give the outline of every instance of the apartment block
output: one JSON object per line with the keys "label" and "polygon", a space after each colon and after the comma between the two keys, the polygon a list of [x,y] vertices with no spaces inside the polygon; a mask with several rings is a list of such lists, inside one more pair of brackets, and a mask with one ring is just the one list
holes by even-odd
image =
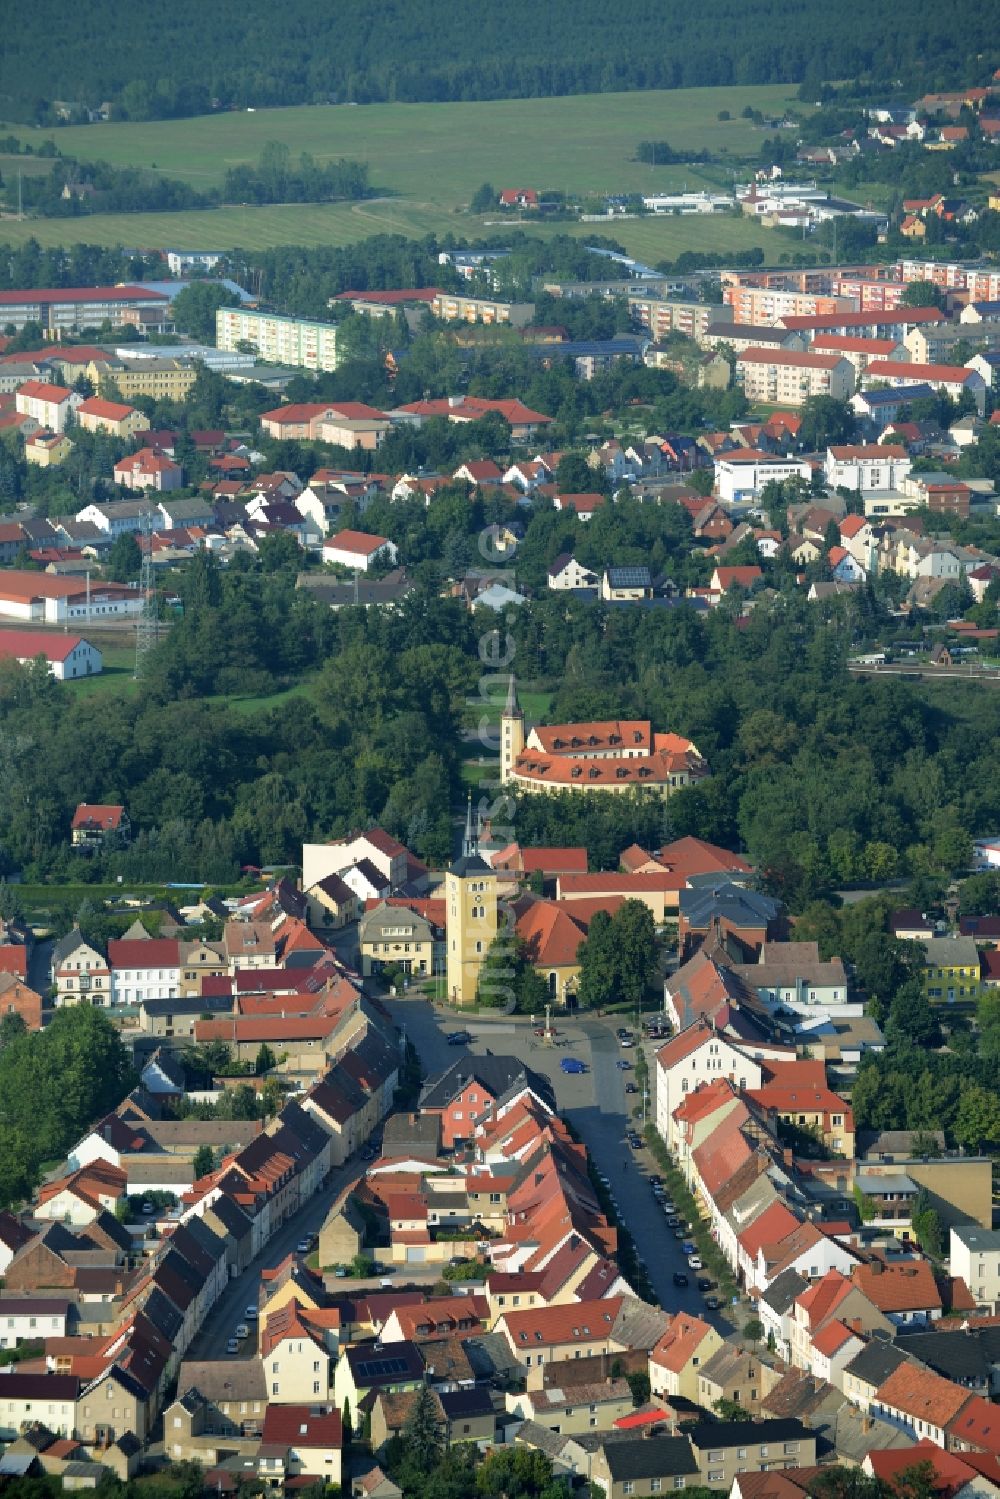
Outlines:
{"label": "apartment block", "polygon": [[786,316],[813,316],[855,310],[852,298],[766,287],[729,287],[724,288],[723,300],[732,307],[736,323],[767,324]]}
{"label": "apartment block", "polygon": [[649,331],[655,342],[676,331],[699,342],[712,324],[732,324],[734,311],[730,305],[668,299],[655,296],[628,296],[631,318]]}
{"label": "apartment block", "polygon": [[848,360],[835,354],[823,355],[780,349],[748,349],[737,356],[736,380],[743,388],[748,400],[755,403],[800,406],[813,396],[825,395],[840,400],[848,400],[854,391],[854,368]]}
{"label": "apartment block", "polygon": [[459,321],[516,327],[524,327],[531,323],[535,314],[535,303],[510,302],[443,292],[436,295],[430,306],[434,316],[445,321]]}
{"label": "apartment block", "polygon": [[216,343],[221,350],[234,351],[248,344],[263,361],[331,373],[337,368],[337,331],[335,325],[269,313],[223,308],[216,313]]}

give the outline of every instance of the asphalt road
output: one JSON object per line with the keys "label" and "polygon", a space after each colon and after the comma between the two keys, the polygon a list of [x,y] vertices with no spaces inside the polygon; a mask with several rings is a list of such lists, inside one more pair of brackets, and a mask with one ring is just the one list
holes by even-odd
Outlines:
{"label": "asphalt road", "polygon": [[[226,1341],[233,1336],[236,1326],[244,1320],[246,1306],[257,1305],[262,1270],[276,1267],[308,1235],[318,1233],[334,1197],[362,1174],[363,1162],[351,1161],[331,1174],[327,1184],[282,1225],[261,1254],[238,1279],[230,1282],[184,1356],[189,1360],[210,1360],[226,1357]],[[250,1357],[256,1355],[255,1329],[251,1328],[251,1336],[242,1342],[239,1356]],[[345,1280],[343,1286],[353,1288],[370,1283]]]}
{"label": "asphalt road", "polygon": [[[619,1057],[635,1058],[635,1052],[621,1052],[611,1024],[587,1017],[556,1021],[556,1045],[550,1046],[536,1039],[527,1024],[484,1020],[478,1016],[459,1019],[451,1012],[436,1013],[426,1000],[389,1001],[393,1016],[419,1051],[426,1074],[431,1076],[452,1064],[463,1051],[514,1055],[551,1079],[560,1110],[578,1131],[598,1169],[609,1179],[622,1223],[629,1229],[663,1309],[670,1311],[682,1310],[708,1317],[726,1332],[728,1324],[705,1311],[703,1297],[695,1285],[700,1272],[689,1270],[680,1241],[674,1238],[647,1180],[657,1167],[646,1150],[633,1154],[623,1135],[639,1096],[624,1094],[625,1083],[633,1074],[616,1068]],[[591,1066],[587,1074],[565,1074],[559,1066],[563,1056],[574,1056]],[[474,1039],[466,1049],[447,1045],[446,1034],[456,1029],[467,1029]],[[677,1270],[689,1275],[690,1283],[686,1289],[674,1286],[672,1276]]]}

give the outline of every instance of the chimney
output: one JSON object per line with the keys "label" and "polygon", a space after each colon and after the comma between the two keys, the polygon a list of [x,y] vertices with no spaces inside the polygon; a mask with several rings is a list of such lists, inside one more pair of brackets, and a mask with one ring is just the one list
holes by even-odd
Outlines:
{"label": "chimney", "polygon": [[882,1260],[875,1258],[870,1264],[871,1273],[875,1275],[879,1275],[883,1272],[885,1267]]}

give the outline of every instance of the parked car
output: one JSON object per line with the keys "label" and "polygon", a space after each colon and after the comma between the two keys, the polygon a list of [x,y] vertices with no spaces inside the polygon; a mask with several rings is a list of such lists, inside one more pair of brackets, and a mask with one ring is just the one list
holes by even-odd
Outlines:
{"label": "parked car", "polygon": [[617,1070],[626,1071],[631,1070],[631,1063],[626,1059],[619,1058],[616,1063]]}
{"label": "parked car", "polygon": [[706,1277],[702,1277],[697,1280],[697,1288],[702,1292],[707,1292],[712,1290],[714,1284],[712,1280]]}
{"label": "parked car", "polygon": [[238,1340],[234,1337],[232,1337],[227,1340],[226,1349],[227,1356],[233,1356],[239,1353],[239,1345]]}
{"label": "parked car", "polygon": [[700,1270],[704,1268],[704,1263],[698,1254],[690,1254],[688,1257],[688,1266],[693,1270]]}
{"label": "parked car", "polygon": [[242,1322],[235,1327],[235,1338],[241,1340],[246,1339],[249,1335],[249,1327],[247,1323]]}
{"label": "parked car", "polygon": [[252,1322],[258,1320],[258,1309],[256,1305],[250,1304],[245,1308],[244,1316],[247,1322]]}
{"label": "parked car", "polygon": [[301,1255],[305,1255],[311,1252],[312,1246],[312,1242],[310,1238],[304,1238],[298,1242],[296,1252]]}
{"label": "parked car", "polygon": [[587,1071],[586,1064],[579,1060],[571,1057],[563,1057],[560,1061],[561,1070],[565,1073],[570,1074],[581,1074]]}
{"label": "parked car", "polygon": [[717,1296],[711,1295],[705,1298],[705,1305],[708,1310],[715,1311],[720,1310],[724,1302]]}
{"label": "parked car", "polygon": [[689,1284],[688,1276],[682,1272],[674,1272],[673,1277],[673,1282],[675,1286],[682,1287],[687,1287]]}
{"label": "parked car", "polygon": [[446,1038],[447,1044],[451,1046],[466,1045],[471,1042],[472,1038],[471,1034],[466,1030],[460,1030],[448,1034]]}
{"label": "parked car", "polygon": [[672,1230],[675,1239],[683,1239],[684,1235],[684,1230],[679,1227],[674,1227]]}
{"label": "parked car", "polygon": [[343,1265],[335,1267],[334,1274],[336,1278],[346,1278],[348,1273],[347,1268]]}
{"label": "parked car", "polygon": [[685,1237],[682,1244],[685,1254],[692,1254],[697,1252],[697,1246],[693,1241]]}
{"label": "parked car", "polygon": [[625,1094],[636,1094],[638,1091],[637,1085],[630,1081],[625,1084]]}

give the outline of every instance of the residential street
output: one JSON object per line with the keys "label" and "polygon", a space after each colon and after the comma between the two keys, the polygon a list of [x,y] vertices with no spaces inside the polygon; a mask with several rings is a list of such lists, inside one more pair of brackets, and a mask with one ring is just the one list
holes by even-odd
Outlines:
{"label": "residential street", "polygon": [[[465,1051],[514,1055],[551,1079],[560,1109],[578,1131],[599,1170],[608,1178],[623,1222],[630,1231],[662,1306],[669,1311],[683,1310],[708,1317],[726,1332],[727,1325],[704,1309],[703,1297],[696,1287],[698,1272],[689,1271],[680,1241],[674,1238],[650,1189],[647,1174],[657,1168],[645,1150],[635,1156],[624,1139],[627,1115],[640,1098],[623,1092],[630,1074],[615,1067],[620,1056],[636,1056],[619,1050],[612,1022],[583,1017],[557,1021],[557,1047],[551,1047],[535,1038],[524,1021],[488,1020],[479,1015],[463,1019],[450,1012],[437,1013],[425,1000],[388,1001],[393,1017],[417,1048],[428,1076],[452,1064]],[[559,1068],[563,1056],[573,1056],[591,1065],[588,1074],[568,1075]],[[474,1039],[468,1049],[448,1046],[445,1035],[459,1028],[468,1030]],[[676,1270],[690,1275],[688,1288],[675,1287],[672,1278]]]}

